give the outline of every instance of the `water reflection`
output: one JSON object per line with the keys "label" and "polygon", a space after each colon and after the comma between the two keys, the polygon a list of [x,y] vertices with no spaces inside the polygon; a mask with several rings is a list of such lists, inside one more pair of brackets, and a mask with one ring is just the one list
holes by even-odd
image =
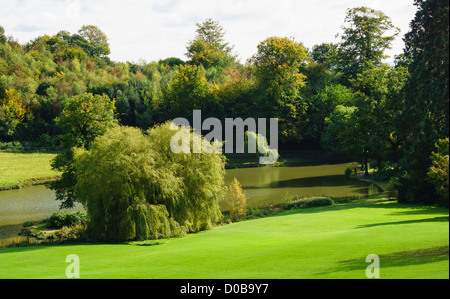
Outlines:
{"label": "water reflection", "polygon": [[343,173],[349,164],[331,164],[329,165],[315,165],[288,167],[276,167],[235,169],[227,171],[227,185],[235,177],[239,180],[245,191],[249,199],[249,205],[255,207],[262,207],[279,203],[288,198],[292,198],[297,195],[300,197],[315,196],[348,197],[361,197],[366,196],[374,191],[370,184],[355,180],[346,178]]}
{"label": "water reflection", "polygon": [[[363,197],[375,192],[370,184],[346,178],[343,174],[349,164],[337,164],[335,165],[320,165],[253,168],[227,170],[226,180],[228,185],[235,176],[240,182],[249,198],[249,205],[253,207],[264,207],[282,202],[297,195],[300,197],[313,196],[350,197]],[[16,235],[25,221],[39,221],[49,217],[54,213],[59,211],[60,202],[56,201],[54,192],[43,186],[38,186],[17,190],[0,192],[0,239]],[[82,210],[82,206],[78,205],[73,211]]]}
{"label": "water reflection", "polygon": [[[0,226],[6,225],[21,224],[26,221],[35,221],[47,218],[59,210],[60,202],[56,201],[55,198],[54,192],[48,189],[44,186],[37,186],[33,187],[18,190],[4,191],[0,192]],[[79,205],[76,209],[80,209]]]}

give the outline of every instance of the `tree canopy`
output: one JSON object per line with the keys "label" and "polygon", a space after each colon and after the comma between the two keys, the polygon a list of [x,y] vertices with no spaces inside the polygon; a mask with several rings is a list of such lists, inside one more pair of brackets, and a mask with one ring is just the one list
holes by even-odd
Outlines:
{"label": "tree canopy", "polygon": [[[170,149],[170,140],[179,130],[173,130],[169,122],[143,133],[140,129],[128,127],[116,127],[94,141],[90,151],[78,150],[76,157],[76,192],[81,201],[87,209],[90,221],[88,228],[93,237],[116,241],[176,236],[188,232],[196,232],[207,229],[220,220],[219,201],[224,198],[226,190],[224,183],[225,160],[221,154],[174,154]],[[187,134],[191,134],[188,128],[183,128]]]}

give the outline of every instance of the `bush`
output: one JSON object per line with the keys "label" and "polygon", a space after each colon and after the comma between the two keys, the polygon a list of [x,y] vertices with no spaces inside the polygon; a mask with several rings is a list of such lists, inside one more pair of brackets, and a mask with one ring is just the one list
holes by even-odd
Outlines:
{"label": "bush", "polygon": [[325,206],[329,206],[334,205],[334,201],[330,198],[326,197],[318,197],[316,198],[306,198],[295,201],[288,203],[285,204],[285,208],[288,209],[301,209],[308,208]]}
{"label": "bush", "polygon": [[346,177],[350,177],[352,175],[353,171],[349,166],[345,171],[345,175]]}
{"label": "bush", "polygon": [[389,180],[397,174],[397,171],[393,168],[383,168],[379,170],[373,175],[373,177],[374,179],[380,181],[385,181]]}
{"label": "bush", "polygon": [[439,140],[436,146],[436,151],[432,153],[431,159],[432,163],[428,173],[428,179],[433,185],[435,189],[438,196],[438,201],[440,205],[448,207],[449,205],[449,138]]}
{"label": "bush", "polygon": [[247,202],[247,198],[243,191],[241,186],[238,180],[235,177],[230,185],[228,191],[225,201],[225,203],[229,206],[230,210],[230,219],[234,222],[243,220],[248,213]]}
{"label": "bush", "polygon": [[50,218],[46,220],[46,225],[48,228],[57,229],[61,229],[64,227],[72,227],[78,225],[82,225],[86,224],[87,220],[87,216],[85,212],[84,212],[78,211],[80,212],[58,212],[53,214]]}
{"label": "bush", "polygon": [[28,228],[33,226],[34,225],[33,222],[29,221],[23,223],[23,228]]}

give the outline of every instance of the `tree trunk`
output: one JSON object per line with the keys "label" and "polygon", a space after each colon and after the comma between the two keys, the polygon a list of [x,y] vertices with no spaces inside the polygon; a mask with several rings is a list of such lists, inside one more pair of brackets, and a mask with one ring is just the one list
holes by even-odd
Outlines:
{"label": "tree trunk", "polygon": [[368,163],[368,156],[367,151],[365,151],[364,156],[365,173],[365,176],[369,176],[369,172],[368,168],[369,170]]}

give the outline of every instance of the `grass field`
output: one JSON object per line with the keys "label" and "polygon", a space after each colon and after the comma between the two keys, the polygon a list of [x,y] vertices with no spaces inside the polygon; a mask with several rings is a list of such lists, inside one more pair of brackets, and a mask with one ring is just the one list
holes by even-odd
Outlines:
{"label": "grass field", "polygon": [[19,188],[23,186],[47,181],[51,178],[58,176],[58,173],[52,170],[50,161],[55,157],[55,154],[49,154],[35,153],[29,154],[0,152],[0,190]]}
{"label": "grass field", "polygon": [[80,259],[80,278],[91,278],[228,279],[339,279],[343,278],[366,279],[366,256],[376,253],[380,258],[382,279],[407,278],[449,278],[449,209],[396,204],[379,195],[358,202],[305,210],[289,211],[276,216],[227,225],[179,239],[163,240],[160,245],[146,246],[154,243],[146,243],[113,245],[85,244],[0,249],[0,278],[65,278],[66,260],[67,255],[76,254]]}

